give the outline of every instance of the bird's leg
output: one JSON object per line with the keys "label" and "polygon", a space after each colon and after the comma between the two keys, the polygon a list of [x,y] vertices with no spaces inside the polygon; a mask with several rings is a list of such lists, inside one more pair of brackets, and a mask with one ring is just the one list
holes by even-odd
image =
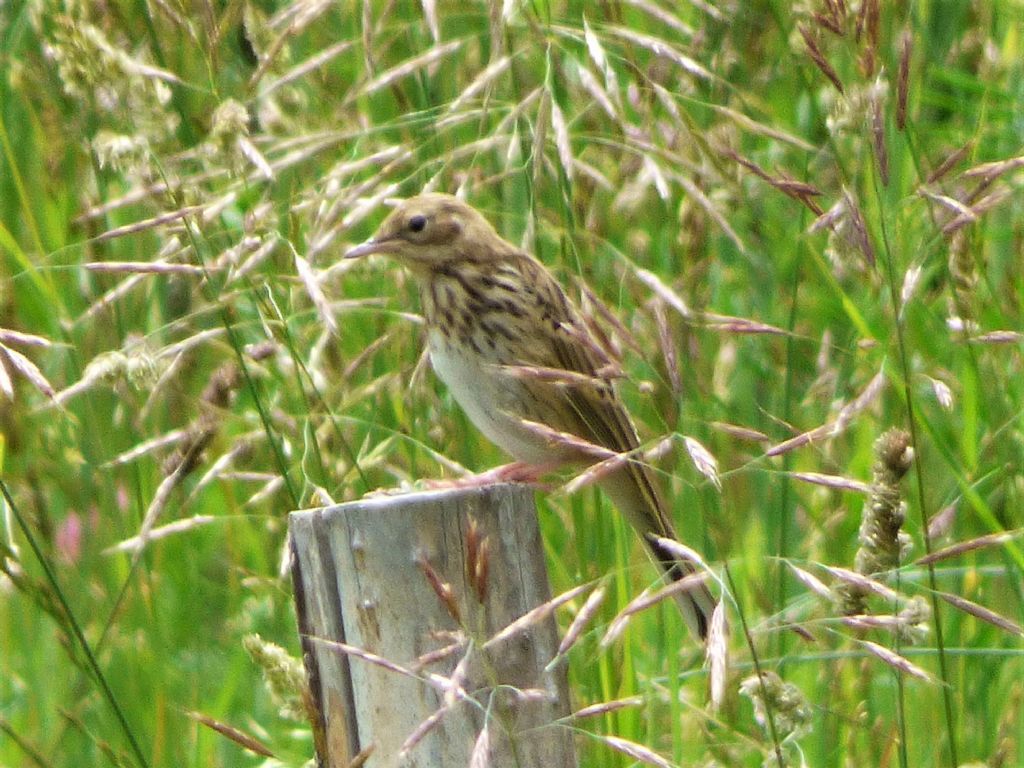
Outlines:
{"label": "bird's leg", "polygon": [[435,489],[477,487],[499,483],[521,483],[542,488],[541,477],[560,467],[562,463],[553,463],[533,464],[517,461],[499,466],[483,472],[449,480],[429,480],[425,482],[426,488]]}

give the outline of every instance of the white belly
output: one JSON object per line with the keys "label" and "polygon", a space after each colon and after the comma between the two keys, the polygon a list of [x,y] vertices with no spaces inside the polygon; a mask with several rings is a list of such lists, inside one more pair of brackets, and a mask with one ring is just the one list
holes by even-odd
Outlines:
{"label": "white belly", "polygon": [[522,424],[515,404],[520,394],[516,390],[520,383],[508,375],[502,374],[495,364],[486,363],[476,355],[469,355],[456,348],[452,348],[438,332],[431,330],[429,340],[431,365],[472,422],[489,440],[519,461],[534,464],[551,462],[557,453],[546,439],[525,428]]}

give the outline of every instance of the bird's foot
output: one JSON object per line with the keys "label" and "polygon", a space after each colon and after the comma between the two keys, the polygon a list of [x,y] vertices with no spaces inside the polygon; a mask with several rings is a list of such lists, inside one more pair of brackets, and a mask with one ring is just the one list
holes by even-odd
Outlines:
{"label": "bird's foot", "polygon": [[558,466],[549,464],[538,465],[521,462],[513,462],[483,472],[449,480],[428,480],[424,482],[425,487],[432,490],[477,487],[499,483],[521,483],[540,488],[549,487],[541,481],[542,477],[550,472]]}

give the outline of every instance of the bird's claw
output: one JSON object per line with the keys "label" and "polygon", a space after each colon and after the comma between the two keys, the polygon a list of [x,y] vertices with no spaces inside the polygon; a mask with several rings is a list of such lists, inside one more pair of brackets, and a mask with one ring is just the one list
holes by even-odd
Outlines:
{"label": "bird's claw", "polygon": [[427,480],[423,483],[426,488],[433,490],[453,488],[469,488],[502,483],[517,483],[526,484],[536,488],[548,488],[549,484],[541,483],[541,478],[552,470],[551,466],[530,464],[522,462],[513,462],[483,472],[453,479]]}

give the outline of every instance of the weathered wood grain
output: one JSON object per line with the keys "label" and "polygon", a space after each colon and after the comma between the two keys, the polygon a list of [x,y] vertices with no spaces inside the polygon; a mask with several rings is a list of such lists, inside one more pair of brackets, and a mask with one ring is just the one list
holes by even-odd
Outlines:
{"label": "weathered wood grain", "polygon": [[[543,671],[558,647],[557,626],[551,616],[500,642],[484,647],[502,628],[551,598],[531,490],[519,485],[499,485],[372,498],[323,509],[292,513],[290,520],[298,617],[313,692],[322,718],[321,762],[332,768],[347,766],[354,755],[372,745],[369,768],[437,768],[469,765],[475,748],[481,765],[566,768],[576,767],[571,731],[558,721],[570,712],[564,668]],[[409,671],[405,675],[342,649],[331,640],[381,657]],[[409,737],[438,711],[444,711],[437,724],[410,746]],[[451,598],[444,601],[426,574],[429,569],[450,589]],[[452,652],[429,664],[419,663],[425,655],[453,645]],[[486,559],[486,574],[481,574],[481,558]]]}

